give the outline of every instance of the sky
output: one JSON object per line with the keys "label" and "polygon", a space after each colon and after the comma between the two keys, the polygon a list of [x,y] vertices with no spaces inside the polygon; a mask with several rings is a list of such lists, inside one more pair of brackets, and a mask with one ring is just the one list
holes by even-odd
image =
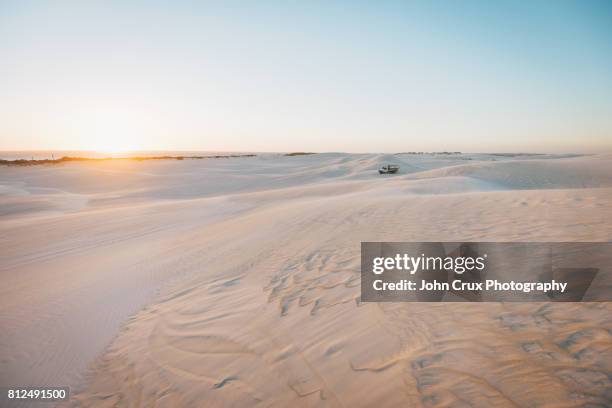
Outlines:
{"label": "sky", "polygon": [[606,1],[341,1],[62,1],[0,1],[0,150],[89,150],[332,151],[355,152],[449,151],[480,152],[612,152],[612,2]]}

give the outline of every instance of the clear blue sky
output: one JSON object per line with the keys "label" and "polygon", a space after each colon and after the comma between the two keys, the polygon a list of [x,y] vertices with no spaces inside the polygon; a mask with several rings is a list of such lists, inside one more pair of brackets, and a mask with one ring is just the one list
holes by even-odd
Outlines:
{"label": "clear blue sky", "polygon": [[37,2],[0,0],[0,150],[40,149],[306,151],[385,152],[423,150],[574,152],[612,150],[612,1],[452,1],[388,2],[294,1],[262,2],[111,1]]}

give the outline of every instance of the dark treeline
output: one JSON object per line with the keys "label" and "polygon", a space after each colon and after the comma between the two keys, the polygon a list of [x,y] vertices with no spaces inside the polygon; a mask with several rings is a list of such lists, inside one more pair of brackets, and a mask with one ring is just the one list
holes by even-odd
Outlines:
{"label": "dark treeline", "polygon": [[69,162],[96,162],[105,161],[128,160],[142,161],[149,160],[173,160],[196,159],[217,159],[228,158],[251,157],[255,157],[255,154],[246,154],[242,155],[222,155],[200,156],[162,156],[122,157],[93,158],[75,157],[64,157],[57,159],[35,159],[29,160],[25,159],[9,160],[0,160],[0,165],[17,166],[25,166],[49,164],[57,164]]}

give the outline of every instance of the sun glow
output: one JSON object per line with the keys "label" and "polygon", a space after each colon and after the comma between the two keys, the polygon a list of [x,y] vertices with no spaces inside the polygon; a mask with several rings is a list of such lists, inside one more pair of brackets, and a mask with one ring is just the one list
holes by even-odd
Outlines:
{"label": "sun glow", "polygon": [[72,138],[83,142],[83,146],[78,147],[84,150],[91,150],[103,153],[113,154],[146,149],[151,145],[150,141],[157,131],[151,119],[152,115],[147,115],[132,108],[104,108],[96,107],[96,109],[84,109],[70,121],[69,133]]}
{"label": "sun glow", "polygon": [[112,156],[117,155],[121,153],[127,153],[133,151],[142,150],[136,147],[129,147],[113,146],[115,147],[97,148],[91,149],[94,151],[98,153],[110,155]]}

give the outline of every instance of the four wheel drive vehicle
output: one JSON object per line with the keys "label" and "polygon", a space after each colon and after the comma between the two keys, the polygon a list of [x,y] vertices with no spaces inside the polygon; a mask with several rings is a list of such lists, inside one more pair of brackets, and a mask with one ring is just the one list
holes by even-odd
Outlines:
{"label": "four wheel drive vehicle", "polygon": [[383,166],[378,170],[379,174],[392,174],[397,173],[397,172],[399,169],[399,165],[388,164]]}

